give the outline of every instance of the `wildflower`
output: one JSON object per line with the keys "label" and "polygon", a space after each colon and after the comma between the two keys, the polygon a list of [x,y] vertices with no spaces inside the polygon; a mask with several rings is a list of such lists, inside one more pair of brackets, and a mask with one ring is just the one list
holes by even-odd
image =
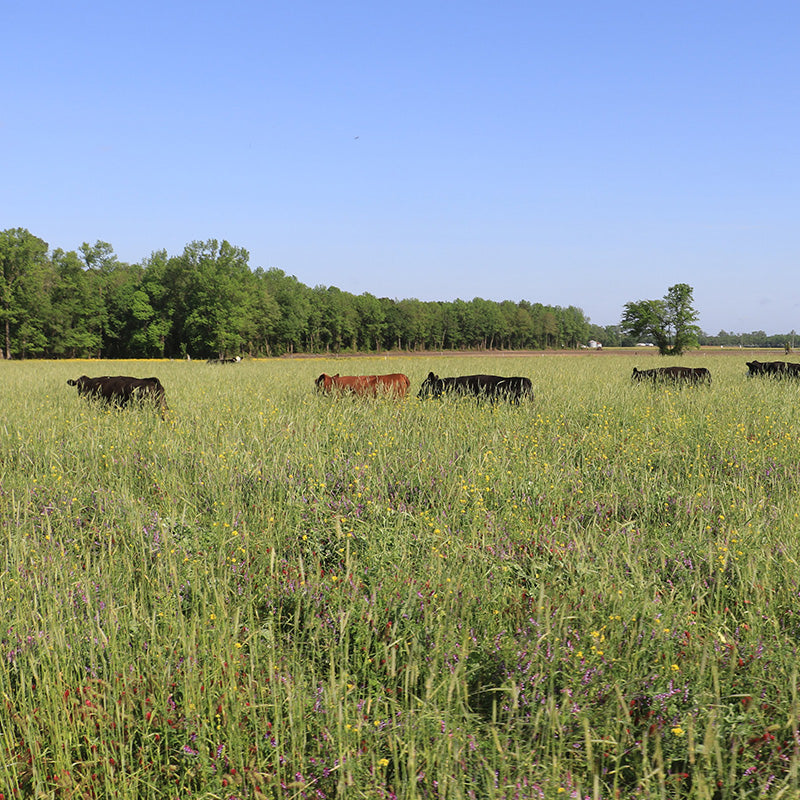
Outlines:
{"label": "wildflower", "polygon": [[684,735],[684,731],[681,726],[680,727],[679,725],[672,728],[671,731],[676,737],[680,737]]}
{"label": "wildflower", "polygon": [[385,758],[381,758],[378,762],[379,766],[384,767],[388,766],[389,762],[389,759]]}

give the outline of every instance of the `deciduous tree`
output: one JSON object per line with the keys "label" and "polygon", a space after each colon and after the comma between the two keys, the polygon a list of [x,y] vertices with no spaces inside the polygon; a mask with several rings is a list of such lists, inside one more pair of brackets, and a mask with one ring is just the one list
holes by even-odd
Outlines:
{"label": "deciduous tree", "polygon": [[637,338],[650,336],[662,355],[680,355],[687,349],[697,347],[700,328],[695,323],[699,316],[692,306],[693,288],[686,284],[680,283],[669,288],[668,292],[662,300],[646,300],[625,303],[621,326],[623,331]]}
{"label": "deciduous tree", "polygon": [[4,336],[4,358],[11,359],[11,340],[12,326],[21,321],[24,305],[21,294],[26,278],[35,268],[46,260],[48,248],[47,243],[31,234],[27,229],[18,228],[0,231],[0,317],[2,321]]}
{"label": "deciduous tree", "polygon": [[52,295],[52,310],[50,336],[50,349],[55,356],[86,357],[97,354],[102,345],[102,330],[97,320],[105,319],[105,309],[101,294],[93,283],[93,276],[85,269],[76,251],[65,252],[59,248],[53,251],[52,258],[56,273],[56,280]]}

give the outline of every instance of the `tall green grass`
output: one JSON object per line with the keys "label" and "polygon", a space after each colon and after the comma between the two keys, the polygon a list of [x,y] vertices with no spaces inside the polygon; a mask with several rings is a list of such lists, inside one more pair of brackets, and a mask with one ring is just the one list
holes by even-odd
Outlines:
{"label": "tall green grass", "polygon": [[[186,362],[60,362],[0,364],[0,585],[3,618],[0,639],[0,791],[5,798],[327,798],[798,797],[798,723],[800,444],[797,383],[747,379],[744,356],[693,356],[680,363],[710,366],[712,387],[632,386],[629,356],[570,356],[271,360],[222,367]],[[453,399],[419,402],[415,393],[429,369],[442,375],[481,372],[529,375],[536,400],[518,407]],[[170,412],[164,420],[147,407],[115,411],[83,402],[65,382],[81,374],[158,375],[166,389]],[[404,372],[413,380],[406,401],[317,397],[312,382],[322,372]]]}

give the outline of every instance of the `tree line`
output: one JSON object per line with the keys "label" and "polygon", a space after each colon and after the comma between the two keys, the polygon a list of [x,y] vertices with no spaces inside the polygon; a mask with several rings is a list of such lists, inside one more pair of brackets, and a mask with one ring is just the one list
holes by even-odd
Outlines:
{"label": "tree line", "polygon": [[[170,358],[247,355],[266,356],[300,353],[380,352],[387,350],[520,349],[577,348],[594,339],[607,347],[630,346],[640,341],[655,342],[651,334],[638,335],[623,324],[600,326],[591,323],[580,308],[555,306],[525,300],[496,302],[482,299],[445,301],[378,298],[368,293],[354,295],[332,286],[309,287],[277,268],[250,268],[248,251],[223,241],[191,242],[175,257],[160,249],[136,265],[120,261],[108,242],[84,243],[77,251],[50,250],[48,244],[22,227],[0,231],[0,351],[5,358],[113,357]],[[795,347],[795,333],[769,335],[764,332],[707,334],[697,329],[699,345],[758,347]],[[660,301],[642,301],[625,307],[646,318],[639,306]]]}
{"label": "tree line", "polygon": [[[733,348],[737,347],[748,348],[777,348],[793,350],[800,345],[800,338],[795,331],[779,334],[768,334],[761,330],[744,333],[729,332],[722,330],[717,334],[711,334],[701,331],[697,337],[697,345],[702,346]],[[634,336],[624,331],[622,325],[611,325],[600,328],[590,324],[591,337],[601,341],[605,347],[629,347],[641,342],[656,344],[652,336],[646,335],[640,337]]]}
{"label": "tree line", "polygon": [[332,286],[309,287],[277,268],[250,268],[248,251],[224,241],[191,242],[175,257],[160,249],[138,264],[121,262],[108,242],[85,243],[76,251],[50,250],[48,244],[22,227],[0,231],[0,345],[4,358],[101,357],[105,358],[152,357],[268,356],[295,353],[379,352],[384,350],[576,348],[604,330],[591,324],[580,308],[553,306],[525,301],[454,300],[445,302],[379,298],[368,293],[354,295]]}

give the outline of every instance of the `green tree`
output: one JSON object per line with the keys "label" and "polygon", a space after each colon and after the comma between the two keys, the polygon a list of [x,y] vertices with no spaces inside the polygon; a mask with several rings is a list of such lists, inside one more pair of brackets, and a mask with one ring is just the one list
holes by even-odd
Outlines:
{"label": "green tree", "polygon": [[573,349],[578,348],[580,344],[588,340],[589,325],[582,309],[574,306],[570,306],[566,308],[559,308],[560,326],[560,344]]}
{"label": "green tree", "polygon": [[114,324],[121,320],[110,320],[109,309],[109,296],[125,279],[123,274],[127,265],[120,263],[110,243],[99,240],[93,245],[83,242],[78,252],[85,266],[84,271],[88,281],[89,292],[97,298],[92,301],[97,313],[90,319],[90,333],[98,340],[96,356],[101,357],[111,339],[115,338]]}
{"label": "green tree", "polygon": [[48,349],[48,331],[52,316],[51,297],[55,282],[55,271],[51,260],[48,258],[34,263],[21,282],[20,293],[20,301],[21,309],[15,335],[12,341],[12,349],[23,359],[29,356],[44,356]]}
{"label": "green tree", "polygon": [[468,344],[482,349],[493,349],[502,342],[503,326],[504,321],[499,306],[496,302],[476,297],[468,304],[467,314],[464,320],[465,328],[468,324],[470,334]]}
{"label": "green tree", "polygon": [[251,338],[248,344],[253,352],[271,355],[271,342],[274,338],[276,328],[281,316],[281,311],[277,301],[270,292],[267,286],[262,267],[257,267],[253,273],[254,286],[250,300],[252,310],[251,315]]}
{"label": "green tree", "polygon": [[552,307],[548,306],[543,309],[540,319],[542,340],[545,348],[549,347],[553,348],[557,346],[559,330],[558,321],[558,316]]}
{"label": "green tree", "polygon": [[437,339],[437,346],[442,349],[457,349],[461,347],[463,341],[462,324],[462,320],[465,316],[464,311],[466,304],[463,300],[457,299],[453,302],[441,302],[440,339]]}
{"label": "green tree", "polygon": [[161,350],[157,347],[142,344],[149,341],[143,334],[155,313],[149,303],[149,296],[141,289],[144,270],[142,265],[129,265],[118,261],[112,272],[105,276],[103,293],[106,316],[103,340],[103,353],[105,357],[152,357],[161,355]]}
{"label": "green tree", "polygon": [[12,330],[18,323],[26,323],[23,298],[31,273],[46,260],[48,244],[23,228],[0,230],[0,312],[4,333],[4,358],[11,359]]}
{"label": "green tree", "polygon": [[206,242],[193,242],[185,247],[180,260],[184,275],[190,279],[183,287],[188,293],[184,298],[187,313],[184,323],[185,343],[189,352],[220,356],[240,353],[251,333],[248,323],[249,310],[248,291],[255,282],[248,265],[249,255],[245,249],[232,246],[226,241],[219,242],[213,239]]}
{"label": "green tree", "polygon": [[393,320],[396,327],[394,334],[398,339],[398,347],[412,350],[425,347],[429,337],[430,323],[430,315],[423,302],[415,298],[394,301],[396,312]]}
{"label": "green tree", "polygon": [[622,331],[638,338],[646,336],[651,337],[662,355],[681,355],[686,349],[698,347],[701,330],[695,323],[699,316],[692,306],[693,288],[681,282],[669,288],[667,295],[662,300],[647,300],[625,303],[621,325]]}
{"label": "green tree", "polygon": [[313,297],[310,289],[299,281],[295,276],[289,276],[277,268],[269,268],[263,275],[262,279],[267,290],[280,310],[280,316],[274,323],[274,344],[291,353],[301,349],[303,341],[307,339],[310,310]]}
{"label": "green tree", "polygon": [[[138,289],[147,297],[137,296],[135,300],[136,304],[132,312],[139,321],[139,329],[135,339],[135,345],[148,351],[148,355],[171,356],[186,356],[186,347],[181,348],[182,316],[178,315],[183,306],[180,294],[183,289],[182,281],[183,275],[179,259],[171,259],[163,249],[151,253],[150,257],[143,261],[144,273]],[[177,331],[174,322],[177,316],[181,321],[181,331]],[[148,306],[153,311],[151,316],[148,311]]]}
{"label": "green tree", "polygon": [[385,325],[384,311],[378,298],[369,293],[364,293],[355,297],[355,303],[359,318],[359,344],[365,350],[380,350],[381,343]]}
{"label": "green tree", "polygon": [[356,349],[357,334],[359,326],[359,316],[354,295],[342,291],[335,287],[325,287],[317,297],[322,309],[322,324],[325,331],[322,343],[327,351],[331,349],[338,353],[343,348],[351,347]]}
{"label": "green tree", "polygon": [[514,347],[519,348],[535,348],[534,317],[533,308],[530,302],[523,300],[518,303],[516,318],[514,325],[514,334],[516,338]]}
{"label": "green tree", "polygon": [[50,324],[50,349],[55,356],[86,357],[97,354],[102,345],[101,330],[97,321],[106,317],[101,295],[93,281],[93,276],[85,269],[76,251],[65,252],[59,248],[53,252],[52,257],[56,278],[51,300],[52,310]]}

